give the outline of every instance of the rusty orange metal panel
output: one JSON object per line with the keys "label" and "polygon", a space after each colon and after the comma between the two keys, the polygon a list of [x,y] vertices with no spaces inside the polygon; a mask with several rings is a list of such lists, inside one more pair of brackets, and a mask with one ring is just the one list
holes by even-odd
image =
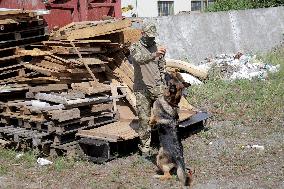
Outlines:
{"label": "rusty orange metal panel", "polygon": [[19,9],[30,10],[34,10],[43,9],[50,10],[50,14],[44,16],[50,28],[52,28],[56,26],[61,27],[68,24],[72,22],[85,21],[99,20],[107,16],[115,17],[117,18],[121,18],[121,0],[64,0],[66,1],[58,0],[0,0],[0,7],[3,8]]}

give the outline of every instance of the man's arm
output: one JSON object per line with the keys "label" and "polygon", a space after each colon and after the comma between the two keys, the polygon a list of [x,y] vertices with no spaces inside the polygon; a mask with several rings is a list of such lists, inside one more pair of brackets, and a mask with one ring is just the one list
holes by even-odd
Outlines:
{"label": "man's arm", "polygon": [[130,54],[137,63],[142,64],[146,64],[150,62],[151,61],[156,60],[154,59],[158,60],[160,56],[161,57],[164,56],[164,55],[166,51],[164,48],[158,48],[157,52],[151,53],[142,53],[138,46],[137,48],[135,45],[130,47]]}
{"label": "man's arm", "polygon": [[138,46],[134,45],[130,47],[130,54],[137,63],[142,64],[146,64],[151,61],[155,59],[155,57],[154,53],[142,53],[140,48]]}

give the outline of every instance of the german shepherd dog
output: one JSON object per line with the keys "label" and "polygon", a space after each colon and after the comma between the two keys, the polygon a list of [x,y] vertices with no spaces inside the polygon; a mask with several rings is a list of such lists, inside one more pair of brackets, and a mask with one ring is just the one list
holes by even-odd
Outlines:
{"label": "german shepherd dog", "polygon": [[182,92],[185,87],[189,87],[185,83],[181,82],[178,78],[171,74],[172,75],[166,75],[166,81],[167,85],[162,96],[161,96],[154,102],[151,114],[150,123],[153,129],[157,129],[159,137],[160,147],[158,154],[156,158],[157,167],[163,172],[163,175],[156,175],[155,177],[162,180],[166,180],[172,178],[171,172],[176,169],[177,175],[180,180],[184,186],[190,186],[192,182],[192,172],[187,173],[186,170],[183,154],[183,147],[180,139],[178,135],[178,105],[182,96]]}

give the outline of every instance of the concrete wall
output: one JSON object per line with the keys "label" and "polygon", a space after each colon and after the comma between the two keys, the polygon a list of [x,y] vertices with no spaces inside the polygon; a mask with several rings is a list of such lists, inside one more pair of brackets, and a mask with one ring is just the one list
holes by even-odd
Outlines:
{"label": "concrete wall", "polygon": [[168,48],[167,56],[171,58],[182,59],[188,59],[196,64],[207,57],[217,55],[215,54],[240,52],[249,53],[264,52],[269,50],[278,44],[283,39],[284,27],[284,7],[279,7],[275,8],[260,9],[224,12],[210,13],[205,13],[152,18],[150,19],[157,23],[159,36],[157,41]]}
{"label": "concrete wall", "polygon": [[[136,12],[139,17],[157,17],[158,15],[158,1],[164,1],[162,0],[122,0],[122,7],[129,5],[131,5],[135,8],[138,7],[136,8],[138,9],[133,11]],[[167,1],[173,1],[174,3],[174,14],[176,14],[182,11],[190,11],[191,9],[191,0],[164,0]],[[137,1],[137,5],[136,4]]]}

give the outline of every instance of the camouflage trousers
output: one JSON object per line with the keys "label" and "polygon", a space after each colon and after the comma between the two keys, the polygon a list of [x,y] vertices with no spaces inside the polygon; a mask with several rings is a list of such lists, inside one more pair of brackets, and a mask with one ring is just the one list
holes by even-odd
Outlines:
{"label": "camouflage trousers", "polygon": [[161,93],[161,87],[157,87],[150,90],[143,90],[135,91],[136,101],[136,107],[139,120],[139,126],[138,133],[141,141],[141,145],[139,147],[141,152],[147,154],[151,153],[151,149],[150,145],[151,141],[151,129],[149,124],[151,113],[151,109],[155,101],[159,96]]}

